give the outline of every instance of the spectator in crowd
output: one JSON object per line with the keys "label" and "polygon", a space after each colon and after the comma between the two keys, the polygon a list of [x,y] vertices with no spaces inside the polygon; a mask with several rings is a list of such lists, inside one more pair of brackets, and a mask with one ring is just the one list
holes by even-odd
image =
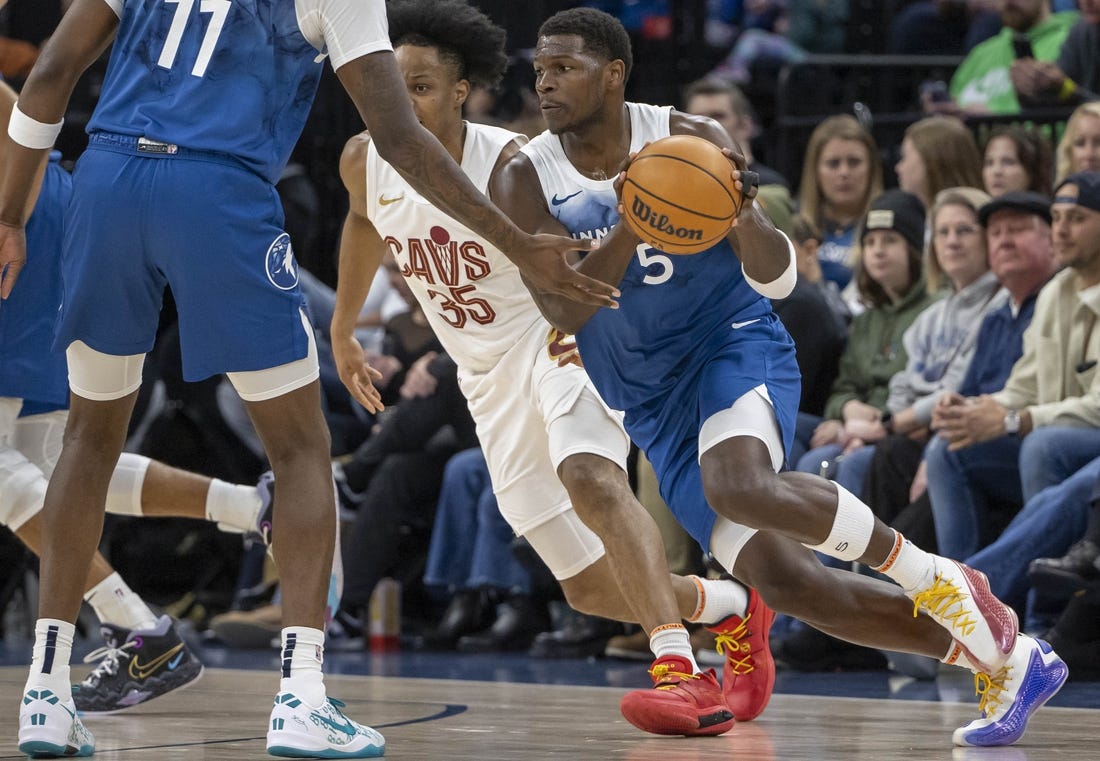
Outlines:
{"label": "spectator in crowd", "polygon": [[984,188],[992,197],[998,197],[1008,192],[1019,191],[1028,191],[1046,194],[1053,188],[1053,155],[1048,141],[1035,130],[1019,125],[1000,125],[992,131],[985,145],[982,174]]}
{"label": "spectator in crowd", "polygon": [[818,253],[821,245],[823,236],[818,227],[802,214],[792,215],[790,223],[790,230],[788,234],[795,248],[798,275],[817,286],[828,303],[833,314],[847,327],[853,316],[847,304],[842,297],[835,283],[824,278]]}
{"label": "spectator in crowd", "polygon": [[1057,150],[1057,178],[1059,182],[1071,173],[1085,171],[1100,171],[1100,104],[1091,101],[1076,108],[1067,123],[1066,128]]}
{"label": "spectator in crowd", "polygon": [[916,122],[906,129],[901,145],[901,156],[895,167],[900,189],[916,195],[927,210],[942,189],[958,187],[982,188],[982,157],[972,133],[961,120],[953,117],[929,117]]}
{"label": "spectator in crowd", "polygon": [[917,317],[934,299],[927,291],[922,271],[922,253],[924,238],[924,210],[915,195],[891,189],[873,201],[861,228],[861,257],[855,276],[867,310],[855,318],[851,324],[847,346],[840,360],[840,369],[825,407],[825,418],[816,425],[808,442],[810,450],[797,461],[797,470],[818,474],[826,463],[826,474],[832,477],[834,460],[857,438],[848,428],[879,421],[886,407],[889,380],[906,365],[907,353],[901,336]]}
{"label": "spectator in crowd", "polygon": [[1081,16],[1070,29],[1055,62],[1030,58],[1018,58],[1011,66],[1012,83],[1022,101],[1039,105],[1071,105],[1100,100],[1100,0],[1077,0]]}
{"label": "spectator in crowd", "polygon": [[752,141],[759,129],[752,106],[740,88],[730,83],[716,79],[703,79],[690,84],[685,91],[684,110],[688,113],[708,116],[723,126],[740,148],[750,169],[759,175],[761,186],[777,184],[789,188],[789,183],[780,173],[756,160],[752,151]]}
{"label": "spectator in crowd", "polygon": [[[993,236],[985,236],[990,268],[1001,285],[1003,296],[996,297],[980,326],[969,365],[958,389],[963,396],[975,397],[1002,389],[1013,365],[1023,352],[1023,333],[1031,321],[1038,291],[1058,268],[1049,234],[1032,235],[1032,228],[1021,225],[1016,228],[998,227]],[[920,546],[934,547],[936,542],[930,504],[925,493],[926,473],[923,463],[923,446],[914,446],[908,437],[895,435],[881,441],[876,449],[864,490],[864,496],[880,518],[901,530],[902,524],[914,536],[925,540]],[[1015,192],[1004,196],[1005,201],[1023,204],[1022,211],[1040,216],[1046,204],[1042,197]]]}
{"label": "spectator in crowd", "polygon": [[954,114],[1017,114],[1021,107],[1009,72],[1017,56],[1014,39],[1026,39],[1033,57],[1039,61],[1055,61],[1071,27],[1078,18],[1075,12],[1052,12],[1050,0],[1004,0],[999,3],[1002,28],[998,34],[974,47],[955,71],[950,84],[950,100],[934,101],[930,95],[922,95],[924,110],[929,113]]}
{"label": "spectator in crowd", "polygon": [[[1053,238],[1054,252],[1064,268],[1040,291],[1032,323],[1024,334],[1024,355],[1016,362],[1003,389],[991,395],[964,397],[960,394],[944,394],[933,414],[933,427],[938,433],[926,451],[927,479],[941,554],[961,560],[971,555],[994,538],[982,535],[990,509],[1014,514],[1045,487],[1057,485],[1100,454],[1100,372],[1096,371],[1100,350],[1100,331],[1093,330],[1100,308],[1100,262],[1100,213],[1100,173],[1079,173],[1064,181],[1056,191],[1058,220]],[[981,213],[991,244],[997,245],[1003,235],[1042,238],[1048,235],[1050,214],[1045,201],[1003,196],[982,208]]]}
{"label": "spectator in crowd", "polygon": [[820,230],[823,236],[818,254],[823,276],[843,290],[852,279],[851,253],[854,245],[857,225],[867,212],[870,202],[882,192],[882,168],[878,148],[871,134],[852,115],[837,115],[825,119],[812,133],[807,145],[799,188],[800,212]]}
{"label": "spectator in crowd", "polygon": [[532,600],[531,577],[511,552],[514,533],[499,511],[482,450],[477,446],[455,454],[446,464],[423,580],[426,586],[451,592],[451,601],[439,624],[416,641],[424,649],[457,649],[462,652],[486,652],[526,649],[537,634],[550,628],[550,622],[545,601],[538,605]]}

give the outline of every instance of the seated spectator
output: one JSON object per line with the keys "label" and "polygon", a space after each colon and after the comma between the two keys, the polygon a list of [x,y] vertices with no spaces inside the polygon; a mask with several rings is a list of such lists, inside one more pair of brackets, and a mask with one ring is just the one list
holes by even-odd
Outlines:
{"label": "seated spectator", "polygon": [[870,202],[882,192],[882,168],[877,146],[872,136],[852,115],[840,115],[826,118],[812,133],[807,145],[799,190],[799,211],[823,233],[818,255],[824,277],[843,290],[852,279],[852,255],[857,225],[867,212]]}
{"label": "seated spectator", "polygon": [[[1022,224],[1012,228],[999,224],[986,238],[990,267],[1002,287],[1003,297],[997,297],[980,326],[974,345],[974,353],[957,391],[965,397],[975,397],[1002,389],[1015,362],[1023,353],[1023,332],[1030,324],[1038,291],[1051,278],[1058,267],[1049,234],[1034,234],[1034,229]],[[880,518],[899,529],[906,528],[905,536],[922,538],[921,547],[932,548],[936,543],[930,504],[925,491],[926,473],[923,464],[923,446],[917,448],[905,435],[883,439],[876,448],[864,490],[865,499]],[[1004,197],[1006,202],[1016,199],[1023,203],[1030,197],[1010,194]],[[1034,198],[1039,208],[1043,208],[1042,198]],[[1026,206],[1023,211],[1031,213],[1032,206]]]}
{"label": "seated spectator", "polygon": [[948,188],[965,187],[982,188],[982,157],[972,133],[961,120],[951,117],[929,117],[910,125],[905,131],[900,150],[901,156],[895,167],[900,189],[916,195],[927,210],[940,192]]}
{"label": "seated spectator", "polygon": [[796,256],[796,265],[799,276],[816,285],[828,303],[835,318],[842,322],[846,329],[852,318],[852,314],[834,282],[824,279],[818,252],[821,245],[823,236],[817,226],[803,215],[799,214],[791,218],[789,235],[795,248]]}
{"label": "seated spectator", "polygon": [[[867,305],[867,310],[855,318],[851,324],[847,346],[840,360],[840,369],[825,408],[825,419],[814,427],[808,441],[801,441],[802,448],[809,444],[810,451],[797,460],[797,470],[818,473],[825,464],[827,474],[832,475],[833,462],[856,437],[845,430],[859,421],[870,423],[879,421],[885,409],[890,378],[905,367],[907,357],[902,335],[916,318],[934,299],[927,291],[922,271],[922,253],[924,234],[924,212],[916,196],[893,189],[875,199],[863,223],[860,241],[862,252],[856,275],[859,291]],[[795,438],[805,438],[804,422]]]}
{"label": "seated spectator", "polygon": [[[967,558],[990,541],[982,533],[987,511],[998,509],[1013,514],[1044,488],[1060,483],[1100,454],[1100,376],[1100,331],[1093,330],[1100,304],[1100,252],[1100,173],[1073,174],[1056,189],[1054,251],[1064,268],[1040,291],[1032,323],[1024,334],[1024,351],[1000,392],[973,398],[950,393],[942,397],[934,413],[933,426],[938,433],[926,452],[928,486],[941,554],[959,559]],[[981,210],[991,241],[1014,229],[1040,238],[1048,234],[1047,206],[1001,197]]]}
{"label": "seated spectator", "polygon": [[[797,361],[802,377],[802,391],[799,410],[810,415],[821,416],[824,412],[825,403],[838,371],[839,360],[847,340],[847,320],[835,310],[845,308],[833,284],[825,285],[821,278],[816,253],[820,235],[803,217],[793,227],[799,273],[794,289],[786,298],[773,301],[773,307],[794,341]],[[808,269],[816,281],[802,273]],[[835,301],[831,303],[829,293]]]}
{"label": "seated spectator", "polygon": [[707,116],[721,124],[740,149],[748,164],[748,168],[759,175],[761,186],[777,184],[789,188],[789,183],[780,173],[756,160],[752,150],[752,141],[759,131],[753,108],[744,93],[735,85],[716,79],[703,79],[688,85],[684,97],[684,111],[689,113]]}
{"label": "seated spectator", "polygon": [[1090,102],[1076,108],[1067,122],[1066,128],[1057,150],[1057,181],[1059,182],[1071,173],[1087,171],[1100,171],[1100,103]]}
{"label": "seated spectator", "polygon": [[540,604],[533,602],[530,576],[512,553],[513,531],[500,514],[490,481],[489,472],[480,448],[472,448],[455,454],[446,464],[423,580],[427,587],[444,589],[452,595],[448,608],[437,626],[420,637],[416,644],[425,649],[457,649],[462,652],[490,652],[526,649],[537,634],[550,628],[550,622],[545,601]]}
{"label": "seated spectator", "polygon": [[1012,82],[1022,102],[1042,106],[1072,105],[1100,100],[1100,0],[1078,0],[1081,16],[1070,29],[1055,62],[1030,58],[1019,58],[1011,66]]}
{"label": "seated spectator", "polygon": [[[945,286],[947,297],[934,302],[918,315],[902,337],[907,355],[906,366],[889,380],[889,393],[882,418],[875,420],[854,420],[845,426],[845,434],[850,438],[837,474],[837,481],[856,494],[862,494],[865,479],[877,444],[889,436],[903,437],[906,445],[919,452],[928,439],[933,407],[943,393],[957,389],[970,363],[982,319],[996,304],[994,300],[1001,287],[990,270],[984,233],[978,219],[978,209],[990,199],[984,192],[971,188],[952,188],[939,193],[929,218],[932,232],[926,258],[925,278],[930,292],[937,293]],[[891,442],[894,449],[903,446],[902,442]]]}
{"label": "seated spectator", "polygon": [[1053,186],[1053,155],[1047,139],[1034,130],[1020,125],[1002,125],[995,128],[986,142],[983,158],[982,179],[985,190],[991,197],[998,197],[1008,192],[1027,191],[1048,194]]}
{"label": "seated spectator", "polygon": [[1000,3],[1000,14],[1003,27],[998,34],[974,47],[955,71],[950,84],[950,101],[933,101],[929,95],[922,95],[924,110],[928,113],[953,114],[1017,114],[1021,107],[1009,72],[1017,57],[1013,45],[1014,34],[1025,35],[1036,59],[1040,61],[1055,61],[1071,27],[1078,18],[1075,12],[1052,13],[1050,0],[1019,0]]}

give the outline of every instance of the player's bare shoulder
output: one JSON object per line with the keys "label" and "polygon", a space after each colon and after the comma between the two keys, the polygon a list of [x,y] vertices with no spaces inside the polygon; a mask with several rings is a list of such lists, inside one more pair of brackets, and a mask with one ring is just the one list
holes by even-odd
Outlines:
{"label": "player's bare shoulder", "polygon": [[740,154],[740,148],[719,123],[710,117],[673,110],[669,119],[670,135],[689,135],[699,137],[714,143],[720,147],[731,149]]}
{"label": "player's bare shoulder", "polygon": [[365,200],[367,196],[366,179],[366,167],[368,151],[372,138],[367,130],[349,138],[342,151],[339,163],[339,170],[342,181],[351,197],[358,200]]}
{"label": "player's bare shoulder", "polygon": [[491,200],[507,212],[512,205],[525,201],[537,201],[545,204],[535,167],[531,160],[521,149],[524,143],[522,138],[518,138],[506,146],[500,153],[489,182],[489,195]]}

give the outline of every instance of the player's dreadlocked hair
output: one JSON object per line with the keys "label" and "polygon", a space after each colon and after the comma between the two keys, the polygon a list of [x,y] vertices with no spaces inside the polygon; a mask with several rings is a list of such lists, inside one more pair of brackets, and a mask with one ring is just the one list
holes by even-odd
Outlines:
{"label": "player's dreadlocked hair", "polygon": [[404,44],[436,48],[444,61],[455,65],[460,79],[467,79],[473,84],[492,88],[499,82],[508,64],[505,48],[505,32],[483,13],[463,0],[395,0],[387,3],[387,10],[390,38],[395,47]]}
{"label": "player's dreadlocked hair", "polygon": [[622,60],[625,65],[625,79],[629,80],[633,64],[630,38],[622,24],[613,16],[593,8],[579,7],[556,13],[544,22],[537,33],[539,37],[555,35],[576,35],[581,37],[587,50],[600,56],[609,61]]}

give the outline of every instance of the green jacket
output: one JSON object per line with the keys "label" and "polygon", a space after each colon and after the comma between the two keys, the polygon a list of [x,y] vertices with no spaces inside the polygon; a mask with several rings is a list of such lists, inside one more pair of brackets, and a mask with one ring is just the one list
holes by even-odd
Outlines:
{"label": "green jacket", "polygon": [[[1005,26],[997,35],[975,46],[962,62],[951,79],[950,93],[961,107],[985,106],[994,114],[1016,114],[1021,110],[1008,70],[1015,58],[1012,43],[1013,30]],[[1057,61],[1061,47],[1078,15],[1074,10],[1054,14],[1027,32],[1036,59],[1042,61]]]}
{"label": "green jacket", "polygon": [[900,302],[869,309],[855,318],[851,323],[847,345],[839,364],[839,371],[825,408],[825,418],[841,419],[841,409],[846,402],[855,399],[884,410],[889,393],[889,381],[894,374],[905,369],[908,357],[903,342],[903,335],[919,314],[943,294],[929,294],[922,278]]}

